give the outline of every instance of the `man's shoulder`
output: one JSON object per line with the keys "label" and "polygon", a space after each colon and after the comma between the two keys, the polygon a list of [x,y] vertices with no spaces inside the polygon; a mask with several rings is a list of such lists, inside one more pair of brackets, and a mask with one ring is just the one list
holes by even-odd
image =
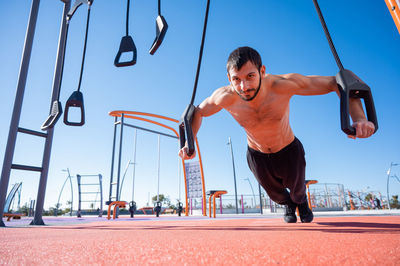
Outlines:
{"label": "man's shoulder", "polygon": [[294,73],[289,73],[287,74],[277,74],[273,75],[271,74],[267,75],[266,80],[267,78],[267,86],[275,91],[279,93],[290,94],[290,90],[293,86],[295,84],[299,82],[299,76],[302,76],[301,75]]}
{"label": "man's shoulder", "polygon": [[217,104],[222,106],[220,107],[224,107],[231,104],[235,97],[235,95],[231,86],[227,85],[219,88],[214,91],[211,97],[215,102]]}

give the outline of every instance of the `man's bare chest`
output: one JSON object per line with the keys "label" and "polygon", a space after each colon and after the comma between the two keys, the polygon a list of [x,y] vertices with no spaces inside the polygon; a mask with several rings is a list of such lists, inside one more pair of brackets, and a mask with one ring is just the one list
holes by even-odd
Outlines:
{"label": "man's bare chest", "polygon": [[271,99],[255,107],[240,103],[232,105],[229,109],[228,107],[227,110],[232,116],[240,125],[246,129],[249,129],[261,127],[266,127],[270,126],[273,127],[280,123],[287,118],[289,111],[289,101],[275,101],[275,102]]}

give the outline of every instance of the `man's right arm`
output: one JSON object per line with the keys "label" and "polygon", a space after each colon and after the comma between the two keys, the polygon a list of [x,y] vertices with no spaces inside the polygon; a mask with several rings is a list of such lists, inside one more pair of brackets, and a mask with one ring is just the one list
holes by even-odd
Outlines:
{"label": "man's right arm", "polygon": [[[192,128],[194,139],[196,139],[197,134],[201,126],[203,117],[207,117],[212,115],[218,112],[223,108],[224,108],[228,101],[230,97],[229,98],[228,87],[223,87],[218,89],[210,96],[203,101],[200,105],[196,107],[194,115],[192,122]],[[179,156],[183,159],[191,159],[195,157],[195,152],[190,156],[187,155],[188,148],[186,144],[179,152]]]}

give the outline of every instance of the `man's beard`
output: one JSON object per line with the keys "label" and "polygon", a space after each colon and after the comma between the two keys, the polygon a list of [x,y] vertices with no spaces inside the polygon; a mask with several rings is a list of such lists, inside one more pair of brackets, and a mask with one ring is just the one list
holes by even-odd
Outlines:
{"label": "man's beard", "polygon": [[260,74],[259,84],[257,88],[258,89],[254,89],[254,88],[250,90],[255,90],[255,92],[253,96],[249,98],[247,98],[243,97],[240,93],[235,90],[235,91],[239,96],[242,100],[247,101],[252,101],[257,95],[260,89],[261,85],[261,76]]}

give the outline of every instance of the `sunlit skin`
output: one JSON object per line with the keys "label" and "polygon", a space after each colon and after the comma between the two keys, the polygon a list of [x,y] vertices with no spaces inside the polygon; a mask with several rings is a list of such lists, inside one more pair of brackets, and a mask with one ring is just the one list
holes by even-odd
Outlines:
{"label": "sunlit skin", "polygon": [[[289,103],[292,95],[323,95],[334,91],[339,95],[335,77],[331,76],[305,76],[295,73],[279,75],[266,74],[264,65],[259,69],[249,61],[243,65],[240,70],[231,68],[228,73],[228,78],[230,85],[222,87],[214,91],[212,95],[205,99],[196,109],[192,124],[193,135],[196,136],[203,118],[213,115],[223,109],[227,110],[232,116],[244,129],[247,135],[248,146],[263,153],[274,153],[279,151],[294,140],[294,134],[289,123]],[[356,129],[356,136],[348,136],[352,138],[368,138],[374,133],[374,125],[366,119],[360,99],[350,99],[349,107],[353,125]],[[179,156],[185,159],[192,159],[195,155],[187,156],[187,145],[179,151]],[[260,88],[257,95],[255,95],[259,84]]]}

